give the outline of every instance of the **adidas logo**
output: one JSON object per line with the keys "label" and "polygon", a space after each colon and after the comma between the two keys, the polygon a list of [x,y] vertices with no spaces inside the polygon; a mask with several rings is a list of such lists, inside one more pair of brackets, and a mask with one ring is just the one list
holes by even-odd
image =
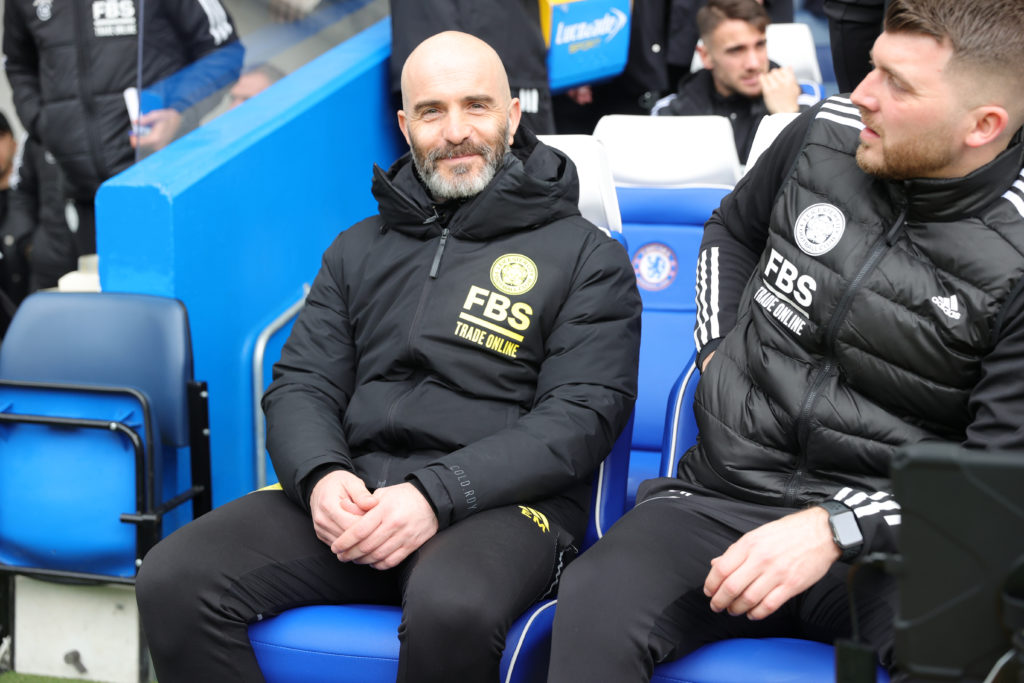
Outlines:
{"label": "adidas logo", "polygon": [[954,320],[958,320],[962,317],[959,310],[958,301],[955,295],[948,296],[950,297],[933,296],[930,301],[935,304],[945,315]]}

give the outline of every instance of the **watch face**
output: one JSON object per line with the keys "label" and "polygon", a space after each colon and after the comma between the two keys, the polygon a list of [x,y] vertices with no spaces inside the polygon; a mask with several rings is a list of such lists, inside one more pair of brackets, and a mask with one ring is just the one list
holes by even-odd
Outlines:
{"label": "watch face", "polygon": [[854,513],[851,511],[837,514],[830,516],[830,522],[837,544],[843,548],[854,546],[863,542],[863,538]]}

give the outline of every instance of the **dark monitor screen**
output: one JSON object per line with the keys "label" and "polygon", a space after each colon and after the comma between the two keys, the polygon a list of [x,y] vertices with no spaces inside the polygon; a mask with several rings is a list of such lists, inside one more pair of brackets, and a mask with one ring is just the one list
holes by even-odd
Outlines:
{"label": "dark monitor screen", "polygon": [[[910,674],[935,680],[982,680],[1001,656],[1011,648],[1010,631],[1005,621],[1024,617],[1024,610],[1017,614],[1006,607],[1003,593],[1010,577],[1024,584],[1024,453],[970,450],[946,443],[921,443],[903,450],[893,461],[894,493],[902,508],[900,539],[901,567],[897,574],[899,597],[895,626],[895,660]],[[1024,588],[1018,587],[1018,598],[1024,602]],[[1019,622],[1014,630],[1024,628]]]}

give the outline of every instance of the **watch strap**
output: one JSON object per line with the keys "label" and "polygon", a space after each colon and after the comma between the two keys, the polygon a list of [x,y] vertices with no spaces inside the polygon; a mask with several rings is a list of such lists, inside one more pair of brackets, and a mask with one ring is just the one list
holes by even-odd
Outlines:
{"label": "watch strap", "polygon": [[[855,558],[860,552],[863,546],[863,539],[859,542],[848,545],[843,545],[840,541],[835,527],[832,521],[833,517],[844,514],[848,514],[853,515],[854,522],[857,522],[856,516],[850,507],[839,501],[832,499],[828,499],[817,504],[828,512],[830,528],[832,531],[834,541],[841,551],[840,562],[849,562]],[[859,521],[857,524],[859,529]]]}

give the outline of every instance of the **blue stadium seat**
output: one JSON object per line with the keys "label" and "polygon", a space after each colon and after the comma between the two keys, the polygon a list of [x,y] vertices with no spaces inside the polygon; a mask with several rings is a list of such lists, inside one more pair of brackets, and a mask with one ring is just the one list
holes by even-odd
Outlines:
{"label": "blue stadium seat", "polygon": [[696,315],[695,292],[695,271],[704,223],[732,187],[726,185],[691,185],[679,187],[619,187],[617,191],[623,219],[623,233],[628,243],[643,304],[639,386],[630,471],[628,507],[640,481],[657,475],[665,432],[665,408],[672,385],[683,369],[694,348],[693,332]]}
{"label": "blue stadium seat", "polygon": [[693,332],[696,315],[695,292],[695,271],[704,223],[741,175],[730,120],[720,116],[665,117],[610,115],[601,118],[593,132],[607,150],[622,218],[623,233],[636,274],[643,305],[639,387],[626,505],[631,506],[639,482],[657,475],[663,438],[664,412],[670,389],[694,347]]}
{"label": "blue stadium seat", "polygon": [[[178,300],[142,295],[101,293],[36,293],[25,300],[14,317],[0,349],[0,572],[131,583],[143,555],[163,535],[165,516],[180,524],[186,509],[174,509],[191,499],[194,516],[210,509],[208,428],[205,384],[193,382],[190,334],[184,306]],[[191,474],[192,486],[180,485]]]}
{"label": "blue stadium seat", "polygon": [[[788,638],[773,638],[755,639],[737,638],[711,643],[680,659],[656,666],[651,683],[749,683],[753,681],[803,683],[809,681],[835,681],[835,654],[832,646],[818,642]],[[696,442],[698,430],[693,412],[693,402],[699,375],[694,354],[672,388],[665,423],[666,437],[659,476],[675,476],[679,460]],[[879,666],[875,675],[878,683],[889,683],[889,675]]]}
{"label": "blue stadium seat", "polygon": [[797,79],[801,89],[801,93],[798,97],[798,103],[801,105],[810,106],[824,99],[825,95],[825,90],[824,86],[821,82],[804,79]]}
{"label": "blue stadium seat", "polygon": [[[268,683],[390,683],[397,676],[399,647],[397,633],[402,610],[395,606],[361,605],[313,605],[288,610],[279,615],[250,625],[249,636],[262,671]],[[555,601],[550,600],[537,604],[514,622],[507,635],[505,651],[500,665],[501,681],[507,683],[544,682],[546,678]],[[611,453],[595,473],[590,521],[582,547],[586,548],[595,543],[621,514],[625,504],[625,485],[632,427],[631,423],[623,431]]]}

